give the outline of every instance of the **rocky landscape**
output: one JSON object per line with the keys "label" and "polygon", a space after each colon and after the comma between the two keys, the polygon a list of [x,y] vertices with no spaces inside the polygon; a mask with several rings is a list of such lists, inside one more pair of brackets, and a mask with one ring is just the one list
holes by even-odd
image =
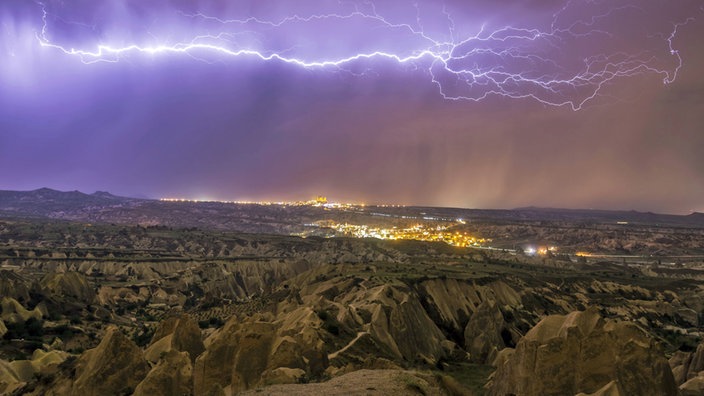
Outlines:
{"label": "rocky landscape", "polygon": [[[16,215],[0,219],[0,394],[85,395],[379,394],[464,395],[704,395],[704,283],[695,258],[679,265],[590,258],[584,261],[568,254],[533,257],[501,249],[459,248],[436,242],[250,234],[228,229],[126,224]],[[700,228],[688,232],[668,224],[698,247]],[[663,250],[663,255],[679,255],[679,251]],[[504,227],[529,228],[528,223]],[[566,234],[581,232],[578,226]]]}
{"label": "rocky landscape", "polygon": [[630,211],[615,211],[521,208],[510,210],[489,210],[345,204],[310,205],[316,201],[274,204],[270,203],[256,203],[173,201],[119,197],[106,192],[87,194],[78,191],[64,192],[43,188],[32,191],[0,191],[0,217],[8,218],[69,220],[89,224],[115,224],[129,226],[185,228],[265,234],[316,236],[345,236],[324,225],[329,222],[394,227],[422,224],[431,227],[444,226],[453,231],[468,232],[478,237],[491,239],[494,247],[511,250],[532,245],[555,245],[568,254],[583,251],[594,253],[639,256],[640,262],[645,257],[661,258],[669,262],[689,262],[704,263],[704,214],[668,215]]}

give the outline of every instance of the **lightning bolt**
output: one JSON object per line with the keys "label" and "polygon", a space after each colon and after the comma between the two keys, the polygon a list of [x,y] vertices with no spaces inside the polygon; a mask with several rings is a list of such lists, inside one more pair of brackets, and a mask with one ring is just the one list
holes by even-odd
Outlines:
{"label": "lightning bolt", "polygon": [[[265,62],[276,61],[307,69],[350,70],[356,65],[385,60],[426,72],[442,98],[453,101],[481,101],[493,95],[517,99],[529,98],[545,105],[560,107],[564,106],[577,111],[602,94],[603,89],[616,79],[651,74],[660,75],[664,84],[672,84],[685,63],[675,44],[679,29],[696,19],[692,17],[670,23],[669,31],[652,33],[647,39],[657,38],[663,50],[645,49],[633,52],[622,50],[604,51],[593,47],[619,36],[613,28],[621,19],[648,14],[640,5],[630,4],[614,5],[604,0],[569,0],[553,14],[546,28],[506,26],[489,28],[487,24],[479,26],[473,33],[467,34],[447,5],[442,5],[438,16],[444,20],[444,29],[430,29],[425,23],[421,3],[412,3],[415,15],[404,21],[402,17],[383,15],[371,1],[340,3],[342,12],[291,14],[274,20],[251,16],[230,19],[199,12],[173,11],[193,33],[186,40],[164,38],[160,44],[128,43],[122,45],[110,44],[110,40],[103,37],[91,44],[70,45],[53,38],[52,23],[60,22],[93,31],[98,29],[95,24],[70,21],[53,13],[47,3],[37,3],[41,14],[41,26],[36,33],[36,42],[42,47],[75,57],[85,64],[100,62],[117,62],[131,55],[184,54],[200,60],[207,58],[254,58]],[[301,53],[300,48],[315,44],[303,43],[281,48],[266,48],[266,38],[311,25],[345,23],[372,28],[380,36],[403,37],[414,45],[401,50],[393,50],[379,43],[379,48],[335,56],[316,56]],[[158,42],[159,35],[150,31],[151,41]],[[583,49],[586,53],[578,58],[572,53]]]}

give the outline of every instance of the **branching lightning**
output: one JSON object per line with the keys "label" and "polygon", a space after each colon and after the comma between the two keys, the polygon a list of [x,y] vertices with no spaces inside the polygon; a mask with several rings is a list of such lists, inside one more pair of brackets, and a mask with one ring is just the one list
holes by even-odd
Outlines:
{"label": "branching lightning", "polygon": [[[37,3],[42,25],[36,30],[36,41],[40,46],[79,59],[82,63],[116,62],[134,55],[184,54],[198,59],[251,58],[267,62],[280,62],[307,69],[347,70],[360,63],[372,68],[375,63],[383,60],[425,71],[444,99],[455,101],[480,101],[490,96],[532,99],[549,106],[566,106],[577,111],[601,95],[604,88],[616,79],[648,74],[660,75],[665,85],[674,82],[685,62],[675,44],[677,36],[682,27],[694,21],[694,17],[667,22],[668,29],[643,35],[651,47],[636,48],[602,44],[618,40],[617,21],[635,16],[642,17],[646,12],[640,5],[596,0],[568,0],[543,27],[507,26],[491,27],[487,24],[467,28],[458,22],[460,18],[445,4],[436,16],[446,21],[444,26],[427,27],[420,3],[412,3],[416,17],[384,15],[373,2],[340,3],[340,12],[291,14],[284,17],[268,19],[252,16],[229,18],[200,11],[169,10],[182,25],[178,40],[149,31],[150,37],[132,43],[99,34],[90,42],[67,42],[52,30],[56,21],[96,30],[92,23],[72,22],[54,13],[48,3]],[[317,43],[303,42],[279,48],[266,42],[270,36],[294,34],[307,27],[316,28],[322,24],[372,28],[379,43],[367,41],[362,51],[352,45],[348,53],[341,50],[333,55],[312,51]],[[353,32],[340,29],[337,39],[342,47]],[[388,42],[404,37],[410,44],[397,49]],[[321,36],[335,33],[329,30],[321,32]]]}

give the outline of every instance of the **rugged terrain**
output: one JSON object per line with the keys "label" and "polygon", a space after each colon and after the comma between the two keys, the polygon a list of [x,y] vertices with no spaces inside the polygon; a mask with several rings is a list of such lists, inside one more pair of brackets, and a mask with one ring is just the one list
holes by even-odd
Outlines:
{"label": "rugged terrain", "polygon": [[523,249],[532,245],[555,245],[564,253],[571,254],[582,251],[597,254],[625,255],[636,261],[654,257],[670,262],[685,262],[695,259],[704,260],[704,214],[669,215],[631,211],[617,211],[522,208],[510,210],[488,210],[345,204],[317,205],[301,202],[275,204],[269,203],[256,203],[168,201],[119,197],[105,192],[86,194],[77,191],[63,192],[45,188],[26,192],[0,191],[0,216],[8,218],[60,219],[91,223],[171,227],[267,234],[318,236],[345,236],[338,231],[329,227],[330,223],[401,227],[417,224],[433,227],[444,226],[453,231],[470,232],[478,237],[491,239],[493,247],[510,250]]}
{"label": "rugged terrain", "polygon": [[[225,395],[238,393],[275,394],[441,394],[538,395],[591,394],[698,395],[704,391],[704,281],[696,247],[704,243],[695,225],[645,223],[628,227],[679,234],[672,250],[660,241],[661,256],[586,257],[563,253],[533,256],[508,248],[460,248],[438,242],[318,237],[244,233],[224,227],[131,225],[40,213],[27,214],[36,203],[0,221],[0,336],[0,393],[48,395],[163,394]],[[547,232],[551,238],[580,238],[618,225],[587,218],[516,219],[493,223],[492,229],[515,233],[503,240],[492,234],[493,243],[515,244],[529,232]],[[691,240],[693,256],[672,264],[667,257],[681,256],[682,240]],[[118,198],[103,193],[87,200],[116,200],[129,207],[143,201]],[[58,199],[53,204],[68,212],[85,203],[81,195],[76,203]],[[625,233],[603,236],[623,244],[640,234]],[[302,206],[286,211],[331,212],[323,208]],[[188,207],[208,204],[187,203],[178,209],[197,219]],[[291,209],[257,206],[253,212]],[[619,256],[619,250],[603,250],[604,256]],[[481,228],[481,220],[459,225]],[[581,229],[584,222],[594,225],[590,231]],[[164,218],[175,215],[163,207]]]}

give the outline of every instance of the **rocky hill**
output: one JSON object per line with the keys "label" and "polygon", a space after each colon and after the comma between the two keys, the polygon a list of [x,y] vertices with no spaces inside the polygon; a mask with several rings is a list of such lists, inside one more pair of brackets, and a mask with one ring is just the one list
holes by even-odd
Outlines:
{"label": "rocky hill", "polygon": [[536,260],[498,250],[456,248],[440,242],[260,235],[200,229],[185,229],[12,219],[0,221],[0,309],[0,393],[44,395],[104,394],[171,395],[228,395],[246,392],[272,394],[317,392],[413,394],[696,394],[702,390],[703,369],[704,281],[690,275],[692,269],[672,267],[668,273],[651,266],[632,266],[606,261],[577,263],[556,258]]}

